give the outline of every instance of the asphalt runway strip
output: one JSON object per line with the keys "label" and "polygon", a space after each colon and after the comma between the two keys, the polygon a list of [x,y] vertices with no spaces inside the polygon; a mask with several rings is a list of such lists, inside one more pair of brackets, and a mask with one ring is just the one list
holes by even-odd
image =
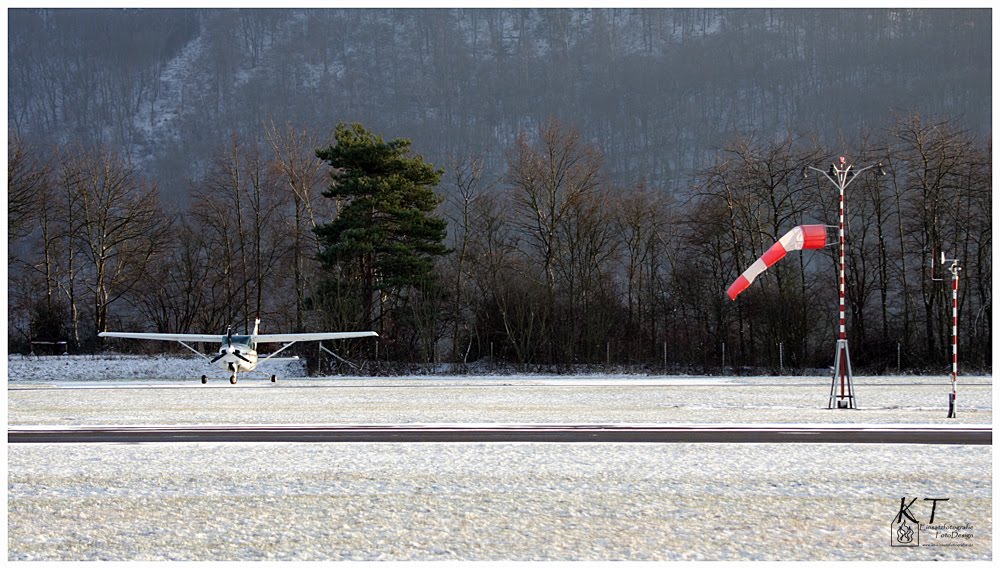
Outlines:
{"label": "asphalt runway strip", "polygon": [[108,426],[74,427],[29,426],[8,428],[8,443],[159,443],[198,442],[379,442],[405,443],[432,442],[508,442],[687,443],[845,443],[992,445],[992,427],[979,425],[938,426],[932,425],[859,426],[855,425],[707,425],[575,424],[432,424],[366,425],[333,425],[271,426],[249,425],[209,426]]}

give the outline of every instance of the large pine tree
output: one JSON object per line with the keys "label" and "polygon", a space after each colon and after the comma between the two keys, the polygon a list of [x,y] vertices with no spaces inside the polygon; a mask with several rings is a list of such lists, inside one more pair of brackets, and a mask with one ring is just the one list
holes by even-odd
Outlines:
{"label": "large pine tree", "polygon": [[329,163],[331,170],[331,183],[323,195],[337,201],[337,216],[333,221],[317,226],[315,230],[324,246],[319,258],[325,267],[324,304],[333,320],[343,325],[375,326],[383,330],[385,317],[406,304],[414,290],[424,291],[433,286],[433,258],[445,254],[446,221],[432,214],[442,199],[433,191],[444,173],[411,152],[409,139],[397,139],[387,142],[360,124],[341,124],[335,130],[336,144],[316,152],[317,157]]}

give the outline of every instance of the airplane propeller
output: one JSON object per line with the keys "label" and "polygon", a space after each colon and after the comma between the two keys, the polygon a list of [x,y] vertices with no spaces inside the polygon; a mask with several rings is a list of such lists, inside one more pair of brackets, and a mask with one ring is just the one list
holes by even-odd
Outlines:
{"label": "airplane propeller", "polygon": [[233,348],[232,337],[232,326],[227,327],[226,340],[228,350],[219,353],[216,357],[211,360],[211,363],[215,363],[227,355],[231,354],[248,363],[252,363],[249,359],[242,355],[239,350]]}
{"label": "airplane propeller", "polygon": [[249,359],[242,355],[239,350],[231,350],[233,351],[220,352],[217,356],[213,358],[210,362],[214,364],[227,355],[231,354],[242,360],[247,363],[253,363]]}

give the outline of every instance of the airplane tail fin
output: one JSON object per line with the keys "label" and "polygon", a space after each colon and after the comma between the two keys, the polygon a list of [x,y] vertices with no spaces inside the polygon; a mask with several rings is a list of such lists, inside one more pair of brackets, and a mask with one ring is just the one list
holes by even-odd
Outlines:
{"label": "airplane tail fin", "polygon": [[260,318],[258,316],[255,320],[254,326],[253,330],[251,334],[253,336],[257,336],[258,334],[258,330],[260,322]]}

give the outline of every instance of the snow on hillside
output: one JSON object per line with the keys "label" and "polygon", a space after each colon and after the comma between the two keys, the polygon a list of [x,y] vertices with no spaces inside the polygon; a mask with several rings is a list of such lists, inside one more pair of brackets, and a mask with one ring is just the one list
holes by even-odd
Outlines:
{"label": "snow on hillside", "polygon": [[142,161],[153,159],[152,151],[164,142],[177,140],[179,133],[176,122],[185,110],[185,100],[191,98],[191,91],[195,86],[197,73],[195,64],[205,51],[203,35],[199,35],[191,41],[172,59],[164,67],[159,78],[160,85],[159,92],[154,100],[142,105],[133,120],[133,125],[141,132],[148,143],[146,155],[141,157]]}

